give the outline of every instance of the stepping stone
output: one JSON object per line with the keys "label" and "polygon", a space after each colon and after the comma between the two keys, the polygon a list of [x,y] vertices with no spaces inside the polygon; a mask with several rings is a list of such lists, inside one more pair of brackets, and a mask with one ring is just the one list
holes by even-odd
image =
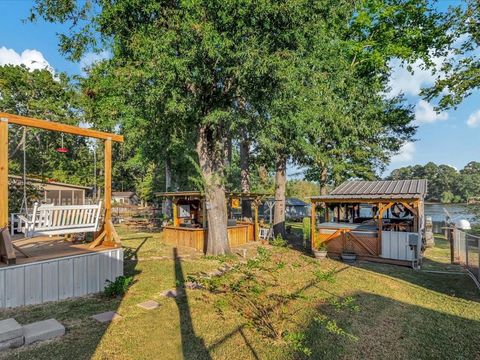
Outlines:
{"label": "stepping stone", "polygon": [[23,329],[21,325],[14,319],[10,318],[0,321],[0,342],[2,342],[23,336]]}
{"label": "stepping stone", "polygon": [[200,284],[196,282],[185,282],[184,285],[185,288],[194,290],[201,289],[204,287]]}
{"label": "stepping stone", "polygon": [[169,290],[167,290],[161,293],[160,295],[171,298],[176,298],[178,295],[177,291],[173,289]]}
{"label": "stepping stone", "polygon": [[22,346],[24,343],[24,339],[23,334],[22,336],[8,340],[1,342],[0,343],[0,351],[3,351],[8,349],[15,348]]}
{"label": "stepping stone", "polygon": [[157,301],[150,300],[148,300],[142,303],[136,305],[146,310],[151,310],[155,309],[159,307],[159,303],[155,302]]}
{"label": "stepping stone", "polygon": [[47,320],[41,321],[29,324],[24,326],[23,328],[25,343],[26,345],[30,344],[34,342],[48,340],[57,337],[63,336],[65,333],[65,327],[55,319],[49,319]]}
{"label": "stepping stone", "polygon": [[104,323],[105,323],[121,319],[122,317],[115,312],[113,311],[110,311],[106,312],[98,314],[91,316],[91,317],[99,322]]}
{"label": "stepping stone", "polygon": [[209,276],[219,276],[223,275],[223,272],[221,270],[218,270],[208,273]]}
{"label": "stepping stone", "polygon": [[23,328],[15,319],[11,318],[4,320],[0,321],[0,351],[12,348],[22,346],[24,343],[23,332]]}

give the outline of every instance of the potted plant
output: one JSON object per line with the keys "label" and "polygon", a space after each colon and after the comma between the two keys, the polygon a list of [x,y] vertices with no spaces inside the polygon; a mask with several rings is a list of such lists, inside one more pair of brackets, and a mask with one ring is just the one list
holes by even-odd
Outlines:
{"label": "potted plant", "polygon": [[321,260],[325,259],[327,256],[327,248],[325,244],[320,244],[320,245],[317,249],[313,249],[313,252],[316,259]]}

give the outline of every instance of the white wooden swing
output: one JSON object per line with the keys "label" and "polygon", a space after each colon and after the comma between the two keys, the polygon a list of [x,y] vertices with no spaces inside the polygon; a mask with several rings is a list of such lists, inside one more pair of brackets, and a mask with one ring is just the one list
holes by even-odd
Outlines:
{"label": "white wooden swing", "polygon": [[39,236],[44,236],[63,235],[88,232],[97,232],[99,229],[99,222],[102,206],[101,200],[98,205],[75,205],[59,206],[46,204],[42,205],[35,203],[31,214],[26,215],[16,214],[16,220],[17,226],[16,230],[24,234],[28,238]]}
{"label": "white wooden swing", "polygon": [[[43,236],[64,235],[89,232],[98,232],[99,222],[102,206],[101,200],[98,205],[64,205],[40,204],[35,202],[31,213],[28,211],[26,189],[26,174],[27,170],[26,157],[26,134],[25,130],[22,141],[23,159],[23,197],[21,209],[21,213],[15,213],[11,214],[11,237],[17,232],[22,232],[26,238],[30,238],[38,236]],[[62,133],[62,147],[56,150],[64,153],[69,151],[64,146]]]}

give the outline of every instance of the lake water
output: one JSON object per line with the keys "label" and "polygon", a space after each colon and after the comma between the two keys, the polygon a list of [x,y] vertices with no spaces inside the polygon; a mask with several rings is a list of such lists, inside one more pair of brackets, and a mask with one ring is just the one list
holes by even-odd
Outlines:
{"label": "lake water", "polygon": [[444,221],[446,216],[444,209],[449,213],[453,221],[461,219],[465,219],[473,223],[473,214],[470,213],[467,205],[459,204],[450,204],[430,203],[426,203],[425,206],[425,216],[431,216],[434,221]]}

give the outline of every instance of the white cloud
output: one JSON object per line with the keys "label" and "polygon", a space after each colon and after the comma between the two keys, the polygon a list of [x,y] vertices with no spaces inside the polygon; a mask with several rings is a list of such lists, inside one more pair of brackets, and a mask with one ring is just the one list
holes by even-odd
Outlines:
{"label": "white cloud", "polygon": [[407,162],[413,160],[413,157],[416,150],[415,145],[413,142],[406,142],[400,149],[399,153],[395,155],[391,158],[391,162],[394,163],[400,163]]}
{"label": "white cloud", "polygon": [[467,121],[467,125],[472,128],[477,127],[480,125],[480,110],[475,111],[477,112],[472,113],[469,117]]}
{"label": "white cloud", "polygon": [[389,83],[391,90],[389,94],[391,96],[395,96],[401,93],[412,96],[418,96],[422,88],[433,85],[437,79],[446,76],[440,70],[445,60],[449,59],[454,55],[450,55],[441,57],[434,56],[432,55],[430,59],[433,63],[433,68],[427,68],[422,60],[418,60],[411,64],[410,64],[412,72],[408,70],[406,65],[398,59],[391,60],[389,65],[392,70]]}
{"label": "white cloud", "polygon": [[40,51],[36,50],[26,49],[19,55],[15,50],[6,48],[4,46],[0,48],[0,66],[11,65],[25,65],[29,70],[45,69],[49,71],[54,75],[54,71],[52,67],[44,57]]}
{"label": "white cloud", "polygon": [[104,51],[98,53],[90,52],[85,54],[80,61],[80,66],[83,73],[85,74],[84,70],[97,62],[98,62],[102,60],[110,58],[111,55],[109,51],[104,50]]}
{"label": "white cloud", "polygon": [[418,124],[429,123],[433,123],[439,121],[444,121],[448,119],[448,112],[441,112],[437,113],[431,104],[424,100],[419,100],[415,108],[415,123]]}

